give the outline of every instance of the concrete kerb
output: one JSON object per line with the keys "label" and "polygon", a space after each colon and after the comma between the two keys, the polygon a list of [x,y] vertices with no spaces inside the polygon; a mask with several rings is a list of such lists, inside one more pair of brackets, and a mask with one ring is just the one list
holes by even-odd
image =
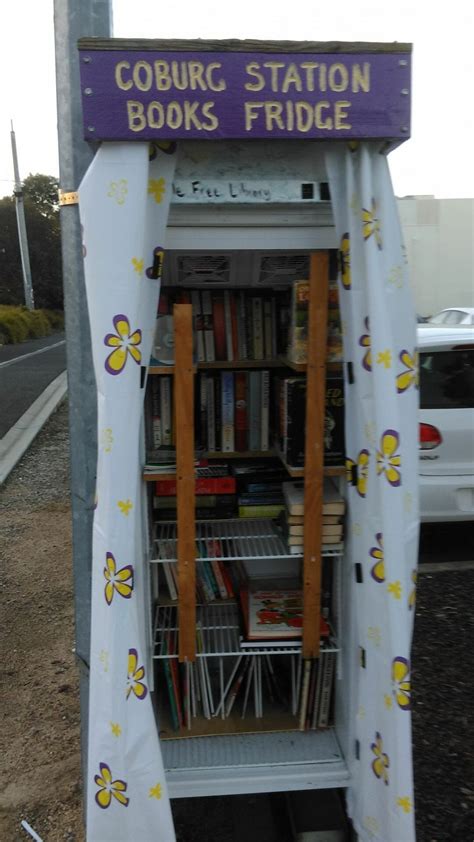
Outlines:
{"label": "concrete kerb", "polygon": [[24,454],[36,436],[67,393],[67,372],[65,371],[54,379],[8,432],[0,441],[0,485],[2,485],[12,470]]}

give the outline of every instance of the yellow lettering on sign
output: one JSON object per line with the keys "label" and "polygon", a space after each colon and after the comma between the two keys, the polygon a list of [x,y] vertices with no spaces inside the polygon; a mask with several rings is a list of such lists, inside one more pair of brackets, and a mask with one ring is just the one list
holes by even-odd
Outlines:
{"label": "yellow lettering on sign", "polygon": [[175,101],[171,101],[167,106],[166,113],[166,122],[168,127],[172,129],[176,129],[180,128],[183,122],[183,112],[181,107],[179,103]]}
{"label": "yellow lettering on sign", "polygon": [[333,119],[329,116],[322,118],[322,110],[330,108],[330,103],[327,101],[321,101],[316,104],[315,109],[315,124],[318,129],[322,129],[331,130],[333,126]]}
{"label": "yellow lettering on sign", "polygon": [[169,73],[169,66],[168,62],[164,61],[154,61],[155,88],[160,91],[165,91],[171,89],[171,79]]}
{"label": "yellow lettering on sign", "polygon": [[144,107],[142,103],[135,101],[127,101],[128,126],[131,131],[136,132],[142,131],[146,126],[146,119],[144,115]]}
{"label": "yellow lettering on sign", "polygon": [[210,90],[218,92],[221,91],[226,90],[227,86],[225,80],[221,77],[220,79],[216,80],[213,79],[213,70],[220,70],[222,66],[220,62],[212,62],[206,67],[205,74],[207,84]]}
{"label": "yellow lettering on sign", "polygon": [[212,100],[203,104],[202,109],[203,116],[207,118],[209,122],[207,124],[203,122],[202,125],[202,129],[206,131],[212,131],[218,128],[219,122],[217,117],[212,111],[215,103]]}
{"label": "yellow lettering on sign", "polygon": [[289,89],[290,85],[294,85],[295,89],[300,93],[303,89],[302,80],[300,75],[295,64],[291,63],[287,69],[282,83],[281,90],[283,93],[287,93]]}
{"label": "yellow lettering on sign", "polygon": [[190,87],[193,91],[199,88],[204,91],[207,90],[205,81],[203,80],[204,66],[201,62],[197,61],[189,61],[188,65],[189,71],[189,77]]}
{"label": "yellow lettering on sign", "polygon": [[334,118],[334,126],[336,130],[348,130],[352,127],[350,123],[344,123],[343,121],[348,118],[347,109],[351,107],[351,103],[348,101],[335,101]]}
{"label": "yellow lettering on sign", "polygon": [[308,103],[299,101],[295,104],[296,120],[296,127],[299,132],[308,132],[312,127],[314,119],[314,108]]}
{"label": "yellow lettering on sign", "polygon": [[247,102],[244,104],[245,112],[245,131],[251,131],[252,127],[252,123],[258,118],[258,112],[259,111],[255,112],[256,109],[260,109],[264,107],[264,102]]}
{"label": "yellow lettering on sign", "polygon": [[273,131],[273,123],[274,121],[279,129],[283,129],[285,128],[283,120],[281,116],[283,109],[282,103],[269,101],[270,102],[265,102],[265,126],[267,131]]}
{"label": "yellow lettering on sign", "polygon": [[299,66],[306,71],[306,89],[308,92],[312,92],[315,90],[314,75],[314,70],[319,67],[319,62],[304,62]]}
{"label": "yellow lettering on sign", "polygon": [[349,84],[349,77],[347,69],[343,63],[336,63],[330,66],[328,75],[329,87],[331,91],[341,92],[346,90]]}
{"label": "yellow lettering on sign", "polygon": [[246,65],[246,71],[248,75],[255,77],[259,81],[255,82],[248,82],[244,85],[245,89],[249,91],[253,91],[257,92],[263,89],[265,85],[265,80],[263,74],[259,73],[260,64],[256,62],[252,62]]}
{"label": "yellow lettering on sign", "polygon": [[263,67],[270,69],[271,73],[271,88],[273,92],[278,92],[278,70],[285,66],[284,62],[278,62],[275,61],[271,62],[264,62]]}
{"label": "yellow lettering on sign", "polygon": [[137,88],[142,91],[148,91],[152,86],[153,78],[152,69],[149,63],[145,61],[137,61],[133,69],[133,80],[136,87]]}
{"label": "yellow lettering on sign", "polygon": [[352,92],[357,93],[361,90],[367,94],[370,90],[370,62],[365,62],[362,67],[358,64],[354,64],[352,68]]}
{"label": "yellow lettering on sign", "polygon": [[149,103],[147,110],[147,116],[148,126],[155,129],[161,129],[165,122],[165,116],[164,109],[161,103],[156,101],[153,101]]}
{"label": "yellow lettering on sign", "polygon": [[187,63],[183,62],[171,61],[171,73],[172,83],[174,87],[178,90],[186,90],[188,86],[188,80]]}
{"label": "yellow lettering on sign", "polygon": [[116,85],[122,90],[129,90],[133,85],[132,79],[125,81],[123,77],[123,70],[130,70],[130,63],[126,61],[118,62],[115,68],[115,77]]}

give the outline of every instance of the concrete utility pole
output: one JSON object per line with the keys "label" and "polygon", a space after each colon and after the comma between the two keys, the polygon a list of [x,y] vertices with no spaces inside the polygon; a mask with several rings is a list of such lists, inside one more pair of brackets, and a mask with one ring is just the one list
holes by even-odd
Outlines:
{"label": "concrete utility pole", "polygon": [[[71,490],[73,529],[73,562],[75,587],[76,652],[80,667],[81,741],[84,790],[86,786],[89,680],[92,529],[97,450],[96,421],[96,397],[83,267],[81,228],[77,203],[61,206],[61,228],[69,403]],[[54,0],[54,11],[60,183],[61,192],[75,192],[93,157],[95,151],[83,139],[81,96],[77,42],[80,37],[110,37],[112,29],[112,0]]]}
{"label": "concrete utility pole", "polygon": [[18,231],[22,269],[25,299],[26,307],[31,310],[34,309],[34,302],[28,244],[24,207],[22,183],[20,179],[15,134],[13,127],[13,122],[11,122],[11,141],[15,183],[14,191],[15,199]]}

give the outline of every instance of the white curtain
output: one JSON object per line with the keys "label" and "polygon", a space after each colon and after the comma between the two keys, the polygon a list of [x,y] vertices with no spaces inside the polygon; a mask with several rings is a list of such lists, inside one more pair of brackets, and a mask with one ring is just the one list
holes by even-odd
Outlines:
{"label": "white curtain", "polygon": [[346,448],[350,483],[347,558],[350,579],[348,612],[351,618],[350,650],[349,757],[351,784],[348,793],[348,808],[360,839],[388,842],[410,842],[415,838],[411,748],[410,693],[410,653],[414,614],[418,537],[418,383],[415,317],[410,293],[407,264],[387,161],[378,143],[339,144],[328,147],[326,158],[335,223],[341,247],[340,298],[344,342],[346,405]]}
{"label": "white curtain", "polygon": [[143,546],[139,449],[146,367],[150,358],[158,302],[160,270],[176,155],[171,144],[154,147],[152,161],[148,144],[102,144],[79,189],[86,283],[98,401],[98,452],[96,505],[93,532],[89,739],[87,786],[87,842],[174,841],[175,835],[149,688],[147,637],[144,609],[148,597]]}

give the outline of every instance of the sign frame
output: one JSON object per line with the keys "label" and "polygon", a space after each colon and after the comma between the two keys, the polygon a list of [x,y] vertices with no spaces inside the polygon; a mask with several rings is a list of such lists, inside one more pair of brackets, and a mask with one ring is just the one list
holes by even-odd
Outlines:
{"label": "sign frame", "polygon": [[286,139],[337,140],[385,139],[400,142],[410,137],[411,45],[329,42],[181,41],[162,40],[92,39],[79,40],[82,106],[85,139],[114,141],[237,140]]}

